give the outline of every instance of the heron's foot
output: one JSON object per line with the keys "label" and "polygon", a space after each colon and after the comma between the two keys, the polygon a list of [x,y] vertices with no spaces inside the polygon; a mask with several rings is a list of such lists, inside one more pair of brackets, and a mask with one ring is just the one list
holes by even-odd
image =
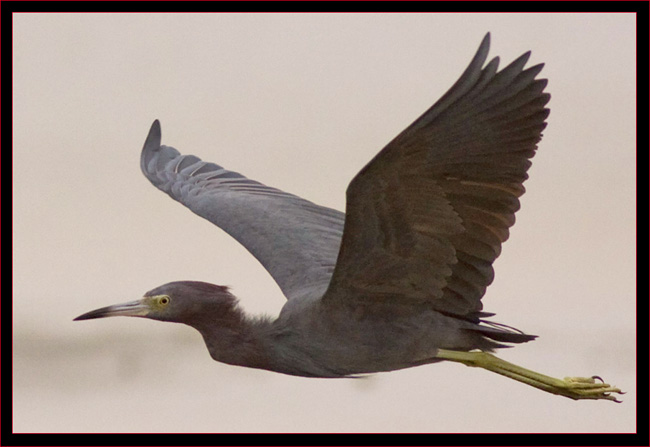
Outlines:
{"label": "heron's foot", "polygon": [[473,367],[480,367],[505,376],[553,394],[564,396],[575,400],[586,399],[599,399],[620,402],[614,395],[624,393],[618,388],[605,383],[599,376],[586,377],[567,377],[563,379],[558,379],[535,372],[505,361],[491,354],[484,352],[475,352],[455,351],[440,349],[436,357],[446,360],[458,362]]}
{"label": "heron's foot", "polygon": [[582,377],[565,377],[560,386],[565,392],[561,393],[557,393],[573,399],[602,399],[609,400],[621,403],[613,394],[626,394],[618,388],[605,383],[599,376],[593,376],[588,378]]}

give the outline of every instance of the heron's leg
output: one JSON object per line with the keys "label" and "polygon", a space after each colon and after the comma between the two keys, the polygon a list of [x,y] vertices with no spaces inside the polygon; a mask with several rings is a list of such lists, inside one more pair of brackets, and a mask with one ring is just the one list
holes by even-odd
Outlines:
{"label": "heron's leg", "polygon": [[611,393],[624,394],[621,390],[605,383],[597,375],[590,378],[576,377],[567,377],[563,379],[558,379],[535,372],[505,361],[491,354],[480,351],[473,351],[469,352],[440,349],[435,358],[462,363],[468,366],[483,368],[529,385],[550,393],[561,395],[575,400],[582,399],[604,399],[619,402]]}

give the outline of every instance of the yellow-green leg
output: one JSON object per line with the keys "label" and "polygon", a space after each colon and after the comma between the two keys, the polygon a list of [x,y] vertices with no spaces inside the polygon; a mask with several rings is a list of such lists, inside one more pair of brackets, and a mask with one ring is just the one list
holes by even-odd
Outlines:
{"label": "yellow-green leg", "polygon": [[621,390],[605,383],[596,375],[590,378],[576,377],[567,377],[563,379],[558,379],[529,370],[505,361],[489,353],[478,351],[469,352],[440,349],[436,357],[442,359],[462,363],[468,366],[483,368],[529,385],[547,392],[567,397],[575,400],[582,399],[602,399],[620,402],[610,393],[624,394]]}

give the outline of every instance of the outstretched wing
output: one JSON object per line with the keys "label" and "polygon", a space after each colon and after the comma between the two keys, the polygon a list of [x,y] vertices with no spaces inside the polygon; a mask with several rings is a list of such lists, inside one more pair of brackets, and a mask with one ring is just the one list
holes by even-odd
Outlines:
{"label": "outstretched wing", "polygon": [[484,66],[489,48],[489,33],[463,75],[442,98],[382,150],[352,181],[347,190],[347,218],[340,252],[331,284],[323,300],[378,299],[398,299],[430,303],[438,310],[457,315],[467,315],[482,310],[481,299],[493,278],[492,262],[497,258],[514,222],[525,179],[549,112],[545,107],[551,96],[543,91],[548,81],[533,79],[542,69],[542,64],[523,70],[530,53],[523,55],[498,73],[498,57]]}
{"label": "outstretched wing", "polygon": [[339,250],[344,221],[344,214],[335,210],[319,206],[298,197],[249,179],[236,172],[229,171],[213,163],[204,162],[192,155],[182,155],[172,147],[161,145],[161,125],[157,119],[152,125],[144,145],[141,156],[141,168],[146,177],[158,188],[196,213],[221,228],[238,241],[252,254],[256,257],[272,276],[288,299],[314,297],[321,297],[329,284]]}

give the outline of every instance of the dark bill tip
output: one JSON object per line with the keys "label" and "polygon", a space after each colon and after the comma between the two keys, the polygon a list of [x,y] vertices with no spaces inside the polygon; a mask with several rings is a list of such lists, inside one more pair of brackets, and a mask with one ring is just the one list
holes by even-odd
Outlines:
{"label": "dark bill tip", "polygon": [[105,309],[98,309],[83,314],[73,319],[73,321],[76,321],[92,319],[101,318],[109,316],[104,312],[102,311]]}

